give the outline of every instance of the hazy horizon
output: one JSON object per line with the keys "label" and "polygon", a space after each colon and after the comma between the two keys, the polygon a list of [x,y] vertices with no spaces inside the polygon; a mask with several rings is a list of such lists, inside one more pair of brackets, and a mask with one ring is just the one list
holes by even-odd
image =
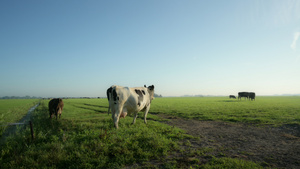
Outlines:
{"label": "hazy horizon", "polygon": [[[28,95],[24,96],[4,96],[0,97],[0,99],[7,99],[4,97],[8,97],[8,99],[15,99],[12,97],[16,97],[16,99],[22,99],[26,97],[28,97],[25,99],[38,98],[99,98],[104,99],[108,97],[106,96],[72,96],[63,96],[57,97],[47,96],[43,97],[39,96],[31,96]],[[161,95],[158,97],[165,97],[163,98],[174,97],[227,97],[230,95],[204,95],[198,94],[194,95],[190,95],[172,96],[164,96],[159,94],[157,95]],[[257,95],[256,93],[256,98],[259,97],[293,97],[300,97],[300,94],[285,94],[263,95]],[[238,95],[238,94],[230,94],[236,96],[237,99]],[[246,98],[241,98],[244,99]]]}

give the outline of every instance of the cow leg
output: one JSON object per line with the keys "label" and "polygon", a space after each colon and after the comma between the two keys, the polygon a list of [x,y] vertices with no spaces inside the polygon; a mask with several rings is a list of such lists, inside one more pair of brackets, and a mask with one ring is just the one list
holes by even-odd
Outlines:
{"label": "cow leg", "polygon": [[114,123],[114,126],[117,130],[118,128],[118,123],[119,121],[118,114],[120,114],[114,111],[112,111],[112,119]]}
{"label": "cow leg", "polygon": [[114,119],[114,126],[117,130],[118,128],[118,124],[119,120],[116,116]]}
{"label": "cow leg", "polygon": [[55,111],[56,120],[57,120],[58,112],[58,110]]}
{"label": "cow leg", "polygon": [[116,108],[112,109],[112,115],[114,123],[115,128],[118,129],[118,124],[120,116],[120,115],[122,112],[123,111],[122,108],[121,104],[117,105],[114,105],[115,107]]}
{"label": "cow leg", "polygon": [[138,112],[135,112],[134,117],[132,124],[135,124],[136,120],[136,119],[138,116]]}
{"label": "cow leg", "polygon": [[60,107],[58,110],[58,115],[60,119],[62,112],[61,108]]}
{"label": "cow leg", "polygon": [[114,126],[117,130],[118,129],[118,125],[120,112],[115,112],[114,114],[113,112],[112,118],[113,116]]}
{"label": "cow leg", "polygon": [[147,120],[146,120],[148,112],[150,108],[150,104],[148,107],[146,107],[144,115],[144,120],[145,124],[147,124]]}
{"label": "cow leg", "polygon": [[108,112],[107,110],[109,116],[110,112],[110,105],[108,108]]}
{"label": "cow leg", "polygon": [[52,119],[55,113],[55,109],[51,109],[49,110],[50,114],[49,112],[50,115],[51,120]]}
{"label": "cow leg", "polygon": [[112,109],[112,119],[114,122],[114,115],[115,113]]}
{"label": "cow leg", "polygon": [[[110,105],[114,105],[113,104],[112,100],[109,100],[108,112],[107,110],[109,116],[110,112],[111,111],[112,111],[112,107],[114,107]],[[112,112],[112,113],[113,113],[114,112]]]}

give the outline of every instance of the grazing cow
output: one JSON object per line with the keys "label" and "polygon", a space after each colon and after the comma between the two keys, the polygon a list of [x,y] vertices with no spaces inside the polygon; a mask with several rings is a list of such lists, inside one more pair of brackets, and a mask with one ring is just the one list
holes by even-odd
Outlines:
{"label": "grazing cow", "polygon": [[250,99],[248,100],[252,99],[250,100],[255,100],[255,93],[253,92],[239,92],[238,95],[238,99],[241,99],[241,97],[245,97],[245,99]]}
{"label": "grazing cow", "polygon": [[235,99],[237,98],[233,95],[229,95],[229,98],[233,98]]}
{"label": "grazing cow", "polygon": [[247,92],[239,92],[238,95],[238,99],[242,99],[240,98],[245,97],[245,99],[248,99],[249,97],[249,93]]}
{"label": "grazing cow", "polygon": [[144,122],[147,123],[146,117],[150,108],[151,101],[154,99],[154,85],[151,85],[153,86],[132,88],[117,86],[113,86],[111,91],[110,100],[110,105],[112,113],[112,117],[114,124],[115,127],[118,128],[118,124],[120,117],[124,117],[128,114],[134,113],[134,118],[132,124],[134,124],[136,120],[138,113],[138,112],[143,111],[144,113]]}
{"label": "grazing cow", "polygon": [[254,100],[255,100],[255,93],[253,92],[249,92],[249,99]]}
{"label": "grazing cow", "polygon": [[59,98],[55,98],[55,99],[50,100],[48,106],[49,110],[50,118],[52,118],[54,114],[56,116],[56,120],[57,118],[58,114],[60,119],[64,105],[63,100]]}

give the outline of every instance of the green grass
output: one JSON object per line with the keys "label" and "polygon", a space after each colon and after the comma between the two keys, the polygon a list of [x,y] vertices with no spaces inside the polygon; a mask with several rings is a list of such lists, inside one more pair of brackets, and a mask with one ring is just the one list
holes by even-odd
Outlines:
{"label": "green grass", "polygon": [[[261,166],[255,163],[235,158],[217,158],[213,157],[206,164],[202,164],[198,159],[194,159],[193,156],[187,158],[190,163],[185,166],[175,160],[170,160],[170,155],[186,151],[180,147],[182,140],[196,139],[177,128],[158,122],[162,119],[155,114],[159,113],[163,113],[188,119],[211,120],[260,124],[270,124],[274,125],[289,124],[300,124],[300,97],[257,97],[256,101],[241,101],[218,97],[208,97],[204,98],[157,98],[152,102],[150,112],[148,115],[148,125],[144,124],[142,111],[140,113],[135,125],[131,125],[133,118],[129,116],[125,118],[120,119],[118,131],[115,129],[110,115],[107,114],[108,103],[106,99],[64,99],[64,108],[60,120],[49,119],[48,108],[48,100],[44,100],[33,114],[32,119],[34,127],[35,139],[31,141],[29,128],[18,132],[15,136],[8,138],[6,143],[1,145],[0,150],[0,160],[1,168],[121,168],[134,165],[144,167],[155,168],[156,166],[151,162],[158,161],[165,168],[178,168],[182,167],[201,168],[261,168]],[[202,151],[196,153],[207,157],[208,150],[204,147]],[[186,146],[190,143],[185,141]]]}
{"label": "green grass", "polygon": [[0,113],[1,121],[10,122],[15,122],[23,117],[31,107],[35,105],[40,100],[36,99],[0,99]]}
{"label": "green grass", "polygon": [[239,159],[228,158],[224,157],[225,158],[214,158],[208,163],[200,167],[200,168],[211,169],[232,169],[234,168],[239,169],[243,168],[244,169],[254,169],[263,168],[263,167],[257,164],[250,161],[243,160]]}
{"label": "green grass", "polygon": [[7,127],[5,126],[7,123],[18,122],[23,116],[27,114],[28,110],[33,106],[38,103],[39,100],[37,99],[0,99],[0,137],[5,129]]}
{"label": "green grass", "polygon": [[233,122],[239,122],[255,124],[269,124],[273,125],[292,124],[300,124],[300,97],[257,97],[255,101],[249,101],[233,99],[229,99],[224,97],[202,97],[197,98],[156,98],[151,106],[150,112],[167,114],[180,117],[189,119],[222,121]]}
{"label": "green grass", "polygon": [[159,159],[165,156],[170,152],[179,149],[178,145],[176,141],[185,138],[191,138],[187,135],[182,130],[157,122],[149,120],[147,126],[141,119],[137,119],[136,125],[130,125],[132,118],[120,119],[120,129],[116,130],[113,125],[111,115],[107,115],[107,100],[103,99],[77,99],[67,100],[63,100],[65,105],[62,115],[62,118],[58,120],[53,119],[49,120],[47,108],[45,100],[36,110],[32,119],[34,124],[35,138],[33,142],[30,139],[29,129],[8,140],[8,144],[2,145],[0,162],[2,167],[7,168],[67,168],[119,168],[137,163],[143,163],[153,159]]}

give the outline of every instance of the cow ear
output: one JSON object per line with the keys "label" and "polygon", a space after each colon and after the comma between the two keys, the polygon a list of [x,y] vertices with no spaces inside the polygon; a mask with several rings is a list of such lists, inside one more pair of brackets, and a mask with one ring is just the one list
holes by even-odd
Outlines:
{"label": "cow ear", "polygon": [[152,90],[154,90],[154,85],[151,86]]}
{"label": "cow ear", "polygon": [[150,90],[154,90],[154,85],[150,86],[148,86],[149,91]]}
{"label": "cow ear", "polygon": [[146,85],[143,86],[146,88]]}

